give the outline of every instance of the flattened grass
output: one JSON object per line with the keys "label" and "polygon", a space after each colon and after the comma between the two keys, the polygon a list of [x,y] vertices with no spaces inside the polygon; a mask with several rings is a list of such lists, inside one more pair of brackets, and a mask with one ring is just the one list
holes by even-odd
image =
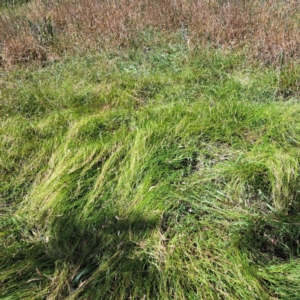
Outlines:
{"label": "flattened grass", "polygon": [[276,70],[245,66],[243,57],[228,53],[200,50],[191,51],[183,46],[169,45],[156,47],[150,49],[97,54],[51,64],[42,69],[20,70],[1,76],[1,111],[0,209],[1,217],[0,296],[6,299],[299,299],[299,182],[299,106],[297,98],[284,98],[284,93],[278,92],[280,84]]}

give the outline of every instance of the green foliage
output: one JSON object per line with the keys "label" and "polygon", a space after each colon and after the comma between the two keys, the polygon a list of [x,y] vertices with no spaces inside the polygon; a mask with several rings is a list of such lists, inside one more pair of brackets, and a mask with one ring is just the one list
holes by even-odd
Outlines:
{"label": "green foliage", "polygon": [[24,4],[29,2],[32,0],[2,0],[0,4],[0,9],[1,7],[5,7],[9,8],[13,7],[17,5]]}
{"label": "green foliage", "polygon": [[29,20],[28,20],[30,27],[31,34],[42,46],[46,46],[53,43],[54,39],[54,27],[52,23],[52,21],[50,17],[45,17],[43,21],[41,22],[35,22],[35,23]]}
{"label": "green foliage", "polygon": [[285,96],[285,97],[290,96],[297,94],[298,96],[299,92],[299,85],[300,81],[299,70],[299,65],[296,63],[290,63],[286,65],[285,65],[280,69],[278,77],[278,92]]}
{"label": "green foliage", "polygon": [[2,76],[0,100],[0,214],[0,294],[2,299],[297,299],[299,295],[299,172],[299,145],[300,141],[299,104],[294,100],[281,101],[283,94],[279,95],[276,70],[244,65],[244,59],[237,55],[202,49],[192,51],[180,45],[166,44],[157,46],[154,42],[146,52],[137,48],[122,52],[116,51],[68,59],[37,69],[18,69]]}

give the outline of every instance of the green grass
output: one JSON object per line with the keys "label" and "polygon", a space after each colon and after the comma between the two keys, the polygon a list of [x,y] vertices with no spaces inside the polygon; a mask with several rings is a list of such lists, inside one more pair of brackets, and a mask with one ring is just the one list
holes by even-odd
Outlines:
{"label": "green grass", "polygon": [[15,9],[16,7],[20,5],[25,4],[31,1],[32,0],[2,0],[0,4],[0,10],[3,9],[7,9],[7,8],[11,9],[11,8]]}
{"label": "green grass", "polygon": [[300,282],[299,247],[299,179],[300,107],[296,93],[284,93],[295,87],[295,80],[286,81],[283,85],[277,70],[250,65],[240,55],[204,49],[190,50],[179,44],[153,44],[149,49],[118,51],[71,58],[39,68],[21,69],[1,74],[0,122],[0,238],[0,299],[256,299],[299,299]]}

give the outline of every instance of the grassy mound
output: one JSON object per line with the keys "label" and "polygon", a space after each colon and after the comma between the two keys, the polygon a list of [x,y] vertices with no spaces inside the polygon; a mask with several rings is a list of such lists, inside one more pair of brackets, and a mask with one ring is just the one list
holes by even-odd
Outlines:
{"label": "grassy mound", "polygon": [[292,95],[295,81],[284,81],[285,71],[246,65],[240,56],[202,49],[191,51],[180,43],[159,45],[154,43],[147,49],[109,52],[70,59],[48,65],[43,68],[23,69],[1,74],[0,112],[1,116],[0,137],[0,227],[0,294],[3,299],[300,299],[299,234],[300,211],[299,182],[300,104]]}

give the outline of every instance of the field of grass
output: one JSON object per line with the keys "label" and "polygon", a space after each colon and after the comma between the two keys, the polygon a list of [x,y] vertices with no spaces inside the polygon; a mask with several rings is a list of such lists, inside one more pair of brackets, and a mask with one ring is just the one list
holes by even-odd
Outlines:
{"label": "field of grass", "polygon": [[10,69],[17,64],[22,64],[34,61],[42,63],[61,59],[65,54],[84,53],[88,51],[103,51],[104,49],[141,47],[148,41],[140,37],[145,30],[155,30],[167,34],[179,32],[191,47],[209,45],[215,48],[246,52],[248,57],[261,61],[265,64],[280,64],[300,58],[300,37],[299,33],[300,15],[300,2],[296,0],[168,0],[66,0],[2,0],[3,5],[0,17],[0,66]]}
{"label": "field of grass", "polygon": [[140,31],[133,43],[124,47],[116,45],[100,50],[96,48],[62,54],[58,60],[20,62],[4,61],[0,74],[0,299],[122,299],[126,300],[271,299],[300,299],[300,198],[299,165],[300,144],[299,61],[291,58],[269,64],[264,60],[249,59],[244,51],[188,43],[183,29],[169,32],[148,28]]}

